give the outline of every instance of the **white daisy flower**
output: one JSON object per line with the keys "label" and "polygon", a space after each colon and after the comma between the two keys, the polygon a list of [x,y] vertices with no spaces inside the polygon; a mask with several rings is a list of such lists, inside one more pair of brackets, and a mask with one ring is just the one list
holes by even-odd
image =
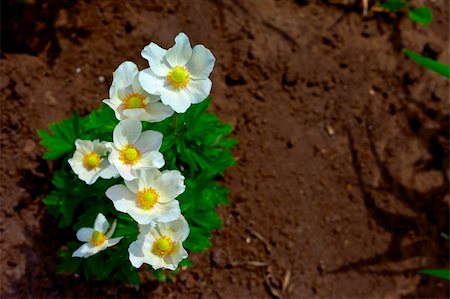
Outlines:
{"label": "white daisy flower", "polygon": [[166,170],[161,172],[157,169],[151,169],[140,171],[139,178],[131,181],[125,181],[126,186],[122,185],[115,185],[109,188],[106,192],[106,196],[112,200],[115,208],[121,212],[128,213],[138,224],[149,224],[155,222],[169,222],[178,219],[181,215],[179,203],[175,198],[185,191],[184,178],[179,171],[173,170]]}
{"label": "white daisy flower", "polygon": [[75,174],[77,174],[80,179],[91,185],[100,177],[107,179],[114,177],[118,177],[118,173],[114,166],[110,164],[106,157],[108,153],[106,146],[107,142],[99,142],[99,140],[90,141],[77,139],[75,143],[76,149],[72,158],[67,160]]}
{"label": "white daisy flower", "polygon": [[91,256],[109,247],[116,245],[124,237],[111,238],[115,230],[117,222],[115,220],[108,232],[107,231],[110,225],[103,214],[99,213],[95,221],[93,228],[88,228],[84,227],[79,230],[76,235],[79,241],[86,242],[82,245],[74,252],[73,251],[72,257],[82,257],[86,258]]}
{"label": "white daisy flower", "polygon": [[175,270],[178,266],[179,262],[188,257],[188,252],[182,247],[182,242],[186,240],[189,234],[189,226],[183,216],[180,216],[177,220],[167,223],[157,223],[154,225],[140,225],[140,233],[137,240],[131,243],[128,250],[129,252],[129,258],[132,265],[137,268],[141,267],[142,264],[150,264],[155,270],[161,268]]}
{"label": "white daisy flower", "polygon": [[123,179],[128,180],[132,180],[137,178],[137,170],[152,168],[161,168],[165,163],[163,156],[159,151],[162,143],[163,135],[159,132],[150,130],[142,132],[142,125],[140,121],[133,119],[128,119],[119,123],[115,128],[113,132],[113,142],[106,145],[111,152],[108,158],[110,163],[114,165]]}
{"label": "white daisy flower", "polygon": [[210,50],[201,45],[197,45],[192,49],[189,39],[185,33],[179,33],[175,39],[175,45],[171,48],[167,50],[163,49],[154,43],[149,43],[140,54],[149,61],[150,68],[143,70],[139,73],[139,80],[143,89],[152,94],[160,95],[163,103],[170,106],[178,113],[183,113],[193,104],[201,102],[209,95],[212,84],[209,78],[215,63],[215,59]]}
{"label": "white daisy flower", "polygon": [[123,120],[127,118],[134,118],[142,121],[153,122],[159,122],[171,116],[174,112],[172,108],[160,102],[160,97],[155,95],[151,95],[144,90],[139,83],[138,76],[139,71],[137,65],[130,61],[126,61],[121,64],[113,74],[113,81],[109,91],[109,98],[102,101],[113,109],[118,120]]}

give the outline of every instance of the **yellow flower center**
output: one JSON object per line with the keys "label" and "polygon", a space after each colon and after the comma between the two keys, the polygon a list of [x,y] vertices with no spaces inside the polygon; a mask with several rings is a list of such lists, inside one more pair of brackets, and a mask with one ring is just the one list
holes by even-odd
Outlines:
{"label": "yellow flower center", "polygon": [[161,257],[166,256],[172,252],[174,246],[174,242],[168,237],[166,236],[162,236],[156,240],[153,245],[152,250],[153,253]]}
{"label": "yellow flower center", "polygon": [[94,232],[91,237],[90,242],[91,244],[95,246],[99,246],[105,242],[106,240],[106,236],[102,233],[98,231],[94,231]]}
{"label": "yellow flower center", "polygon": [[167,78],[168,82],[176,89],[181,89],[186,87],[189,82],[190,78],[190,74],[185,66],[176,66],[168,73]]}
{"label": "yellow flower center", "polygon": [[127,145],[120,151],[120,155],[119,159],[125,164],[130,164],[132,165],[136,163],[141,159],[141,155],[139,150],[132,145]]}
{"label": "yellow flower center", "polygon": [[145,106],[144,99],[145,101],[145,96],[139,93],[135,92],[129,94],[121,101],[124,103],[125,109],[142,108],[146,107]]}
{"label": "yellow flower center", "polygon": [[154,206],[157,202],[159,197],[159,193],[153,188],[146,188],[138,192],[137,197],[137,203],[140,208],[147,210],[149,210],[154,207]]}
{"label": "yellow flower center", "polygon": [[93,152],[90,152],[86,154],[83,159],[83,165],[88,171],[92,170],[96,168],[100,165],[101,159],[99,155],[97,153]]}

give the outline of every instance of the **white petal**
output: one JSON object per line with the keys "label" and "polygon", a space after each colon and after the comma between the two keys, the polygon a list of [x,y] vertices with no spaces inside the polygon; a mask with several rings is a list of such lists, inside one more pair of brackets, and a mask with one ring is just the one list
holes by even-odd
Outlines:
{"label": "white petal", "polygon": [[113,223],[106,234],[106,238],[108,239],[111,238],[112,234],[113,235],[117,225],[117,220],[114,220]]}
{"label": "white petal", "polygon": [[109,224],[107,220],[103,214],[101,213],[99,213],[96,218],[94,225],[94,230],[104,233],[106,232],[109,226]]}
{"label": "white petal", "polygon": [[162,104],[161,102],[158,102],[154,103],[148,104],[146,108],[147,112],[147,116],[141,120],[151,122],[160,122],[173,115],[174,111],[170,106]]}
{"label": "white petal", "polygon": [[90,243],[86,243],[89,247],[87,252],[84,255],[85,258],[87,258],[96,254],[101,251],[105,250],[107,247],[107,242],[105,242],[101,245],[97,246],[92,246]]}
{"label": "white petal", "polygon": [[161,174],[161,173],[158,169],[154,168],[150,168],[150,169],[141,170],[140,172],[138,184],[138,189],[141,190],[147,188],[154,187],[157,179]]}
{"label": "white petal", "polygon": [[169,63],[172,67],[179,65],[184,66],[192,56],[192,50],[189,39],[185,33],[181,32],[175,38],[175,45],[171,48],[167,50],[166,54],[166,58]]}
{"label": "white petal", "polygon": [[159,76],[152,71],[152,69],[148,68],[139,72],[139,81],[141,85],[144,90],[151,94],[159,94],[159,91],[163,86],[166,79],[163,77]]}
{"label": "white petal", "polygon": [[181,214],[179,203],[176,199],[172,201],[164,204],[159,204],[155,205],[154,209],[154,213],[159,216],[154,217],[155,221],[164,223],[168,222],[173,221],[179,218]]}
{"label": "white petal", "polygon": [[[125,184],[129,190],[135,194],[137,194],[139,190],[139,179],[134,179],[136,180],[125,181],[124,180]],[[141,175],[138,171],[138,176],[140,177]]]}
{"label": "white petal", "polygon": [[141,267],[144,262],[144,255],[142,251],[142,245],[143,241],[138,240],[131,243],[128,249],[129,255],[129,259],[132,265],[136,268],[137,268]]}
{"label": "white petal", "polygon": [[98,174],[99,173],[94,170],[89,171],[80,163],[75,162],[72,160],[68,161],[72,168],[72,169],[76,175],[77,173],[78,178],[83,181],[87,184],[89,185],[93,184],[97,180],[99,176]]}
{"label": "white petal", "polygon": [[196,80],[191,80],[187,86],[186,91],[189,95],[192,103],[199,103],[203,101],[210,93],[212,85],[212,84],[211,80],[207,78],[208,79]]}
{"label": "white petal", "polygon": [[125,109],[123,112],[124,115],[128,118],[137,120],[141,121],[147,118],[148,118],[148,114],[145,108],[133,108],[131,109]]}
{"label": "white petal", "polygon": [[137,140],[142,131],[142,125],[140,121],[135,120],[131,119],[126,120],[122,121],[114,128],[113,135],[114,144],[118,149],[122,149],[124,147],[129,144],[134,144]]}
{"label": "white petal", "polygon": [[[133,81],[135,77],[138,73],[139,72],[138,68],[135,63],[134,63],[130,61],[126,61],[121,64],[118,67],[114,72],[113,75],[113,80],[112,85],[115,85],[117,89],[118,88],[123,88],[132,85]],[[112,97],[111,94],[110,97]]]}
{"label": "white petal", "polygon": [[114,163],[114,165],[122,178],[125,180],[133,180],[137,178],[137,174],[135,170],[134,170],[132,166],[123,164],[120,160],[116,160]]}
{"label": "white petal", "polygon": [[149,97],[149,95],[142,87],[139,81],[139,75],[137,72],[136,74],[133,81],[132,86],[132,92],[135,92],[140,94],[144,96],[145,97]]}
{"label": "white petal", "polygon": [[89,152],[93,151],[94,145],[93,141],[76,139],[78,140],[75,141],[76,149],[84,155],[85,154]]}
{"label": "white petal", "polygon": [[133,206],[134,208],[134,203],[136,199],[136,194],[132,193],[128,188],[122,185],[115,185],[106,190],[105,194],[108,198],[112,200],[115,208],[119,211],[127,213]]}
{"label": "white petal", "polygon": [[175,170],[165,170],[157,180],[155,184],[162,197],[169,199],[174,199],[185,191],[184,177],[179,171]]}
{"label": "white petal", "polygon": [[[101,165],[102,170],[100,171],[98,175],[103,178],[106,179],[115,178],[119,176],[119,174],[117,170],[114,165],[108,163],[110,162],[105,159],[102,161],[102,167]],[[103,166],[104,163],[105,166]]]}
{"label": "white petal", "polygon": [[86,244],[81,245],[77,250],[73,252],[72,257],[85,257],[85,256],[90,249],[92,249],[92,246],[88,243],[84,243]]}
{"label": "white petal", "polygon": [[135,207],[126,212],[139,224],[142,225],[146,225],[151,224],[154,222],[154,218],[156,218],[151,214],[152,213],[142,209]]}
{"label": "white petal", "polygon": [[193,49],[191,57],[186,66],[190,74],[193,79],[203,79],[208,78],[213,69],[216,60],[210,50],[206,48],[202,45],[196,45]]}
{"label": "white petal", "polygon": [[109,239],[107,241],[107,247],[110,247],[115,245],[118,244],[123,237],[119,237],[115,238]]}
{"label": "white petal", "polygon": [[181,217],[172,222],[168,223],[168,227],[170,227],[174,232],[175,230],[177,237],[178,235],[178,240],[182,241],[186,240],[189,234],[190,228],[189,230],[189,226],[187,222],[183,216],[179,216]]}
{"label": "white petal", "polygon": [[169,105],[175,112],[182,113],[186,112],[186,110],[190,107],[191,103],[190,97],[189,96],[184,90],[176,91],[173,90],[169,87],[164,87],[160,89],[161,99],[161,100],[165,105]]}
{"label": "white petal", "polygon": [[163,135],[159,132],[151,130],[147,130],[140,135],[136,143],[135,144],[138,149],[143,153],[153,151],[158,151],[160,148],[162,144]]}
{"label": "white petal", "polygon": [[160,152],[156,151],[153,151],[149,152],[143,153],[141,158],[135,166],[134,164],[134,169],[138,170],[139,169],[144,169],[151,168],[156,167],[154,168],[159,168],[163,167],[165,163],[163,155]]}
{"label": "white petal", "polygon": [[81,229],[77,231],[76,235],[78,240],[84,242],[88,242],[91,238],[94,231],[94,229],[92,228],[81,228]]}
{"label": "white petal", "polygon": [[164,49],[160,47],[156,44],[155,43],[151,43],[145,47],[144,48],[141,53],[142,57],[148,60],[150,66],[154,72],[160,76],[166,76],[169,71],[169,67],[166,62],[165,57],[167,50]]}
{"label": "white petal", "polygon": [[110,99],[107,99],[103,100],[103,104],[104,103],[110,107],[114,111],[115,115],[118,120],[122,120],[123,118],[119,110],[119,105],[115,103]]}
{"label": "white petal", "polygon": [[158,95],[148,94],[147,98],[148,102],[146,103],[153,103],[160,102],[160,96]]}

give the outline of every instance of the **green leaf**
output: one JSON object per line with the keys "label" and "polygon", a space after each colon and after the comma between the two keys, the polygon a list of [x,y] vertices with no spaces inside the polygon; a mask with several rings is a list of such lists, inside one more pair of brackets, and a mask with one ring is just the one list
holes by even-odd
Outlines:
{"label": "green leaf", "polygon": [[167,277],[164,270],[163,269],[159,269],[157,270],[153,270],[152,273],[157,280],[162,283],[166,282],[167,281]]}
{"label": "green leaf", "polygon": [[47,150],[43,157],[48,160],[53,160],[57,159],[63,155],[74,151],[75,147],[75,140],[79,137],[80,133],[79,124],[79,116],[75,113],[70,117],[57,123],[49,124],[49,130],[38,130],[37,133],[41,140],[40,144],[44,146]]}
{"label": "green leaf", "polygon": [[408,3],[407,0],[385,0],[384,2],[378,3],[378,6],[390,11],[396,11],[404,9]]}
{"label": "green leaf", "polygon": [[190,232],[188,237],[186,241],[183,242],[183,246],[188,250],[194,252],[196,252],[208,249],[211,245],[211,235],[209,231],[204,229],[193,226],[190,226]]}
{"label": "green leaf", "polygon": [[116,118],[114,111],[110,107],[105,104],[102,104],[99,109],[96,109],[83,119],[82,126],[83,132],[87,133],[86,134],[86,138],[90,140],[99,139],[105,141],[112,141],[112,133],[115,127],[119,122]]}
{"label": "green leaf", "polygon": [[427,25],[431,23],[433,18],[432,9],[427,7],[420,7],[416,8],[413,8],[409,10],[408,15],[411,20],[415,22],[423,25]]}
{"label": "green leaf", "polygon": [[409,57],[415,61],[428,69],[448,78],[450,78],[450,66],[444,64],[437,61],[420,55],[412,51],[407,49],[403,49],[403,52]]}
{"label": "green leaf", "polygon": [[418,272],[424,274],[428,275],[446,280],[450,280],[450,269],[423,269],[425,270],[421,270]]}

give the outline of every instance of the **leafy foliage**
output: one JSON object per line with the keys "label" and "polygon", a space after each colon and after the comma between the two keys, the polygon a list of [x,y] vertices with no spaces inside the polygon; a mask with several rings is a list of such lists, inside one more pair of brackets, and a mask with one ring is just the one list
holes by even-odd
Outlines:
{"label": "leafy foliage", "polygon": [[420,273],[432,276],[438,278],[450,281],[450,269],[425,269],[418,272],[420,272]]}
{"label": "leafy foliage", "polygon": [[410,50],[406,49],[402,50],[407,56],[423,66],[428,69],[448,78],[450,78],[450,66],[444,64],[430,58],[425,57],[418,54]]}
{"label": "leafy foliage", "polygon": [[[48,207],[48,211],[58,220],[59,228],[66,228],[69,236],[75,236],[75,231],[82,227],[91,227],[98,213],[102,213],[111,221],[117,218],[118,224],[113,237],[124,236],[123,240],[117,245],[86,259],[72,258],[72,252],[80,246],[80,242],[70,242],[57,254],[62,259],[57,271],[83,274],[86,278],[95,280],[114,279],[136,285],[140,283],[138,272],[129,262],[127,247],[137,238],[138,232],[137,224],[128,215],[116,211],[112,203],[105,195],[105,191],[111,186],[120,182],[120,178],[107,180],[99,179],[92,185],[87,185],[73,173],[67,161],[73,155],[75,139],[112,141],[112,133],[118,122],[109,106],[103,105],[82,119],[76,114],[58,123],[49,125],[49,130],[38,130],[41,142],[48,150],[44,157],[49,160],[63,159],[61,168],[55,172],[53,180],[54,189],[43,201]],[[159,123],[143,123],[143,130],[157,130],[165,136],[160,150],[166,159],[165,169],[178,169],[186,178],[186,191],[178,197],[182,212],[190,226],[190,234],[183,247],[192,252],[209,249],[211,243],[212,231],[221,227],[221,220],[214,209],[218,204],[228,204],[227,189],[214,180],[227,168],[236,163],[229,149],[237,144],[237,140],[228,136],[233,129],[230,125],[224,124],[213,114],[205,111],[211,102],[211,97],[198,104],[194,105],[184,114],[177,114]],[[169,279],[178,271],[167,273],[160,270],[154,271],[149,268],[160,282]],[[180,267],[188,267],[192,264],[188,258],[180,263]]]}

